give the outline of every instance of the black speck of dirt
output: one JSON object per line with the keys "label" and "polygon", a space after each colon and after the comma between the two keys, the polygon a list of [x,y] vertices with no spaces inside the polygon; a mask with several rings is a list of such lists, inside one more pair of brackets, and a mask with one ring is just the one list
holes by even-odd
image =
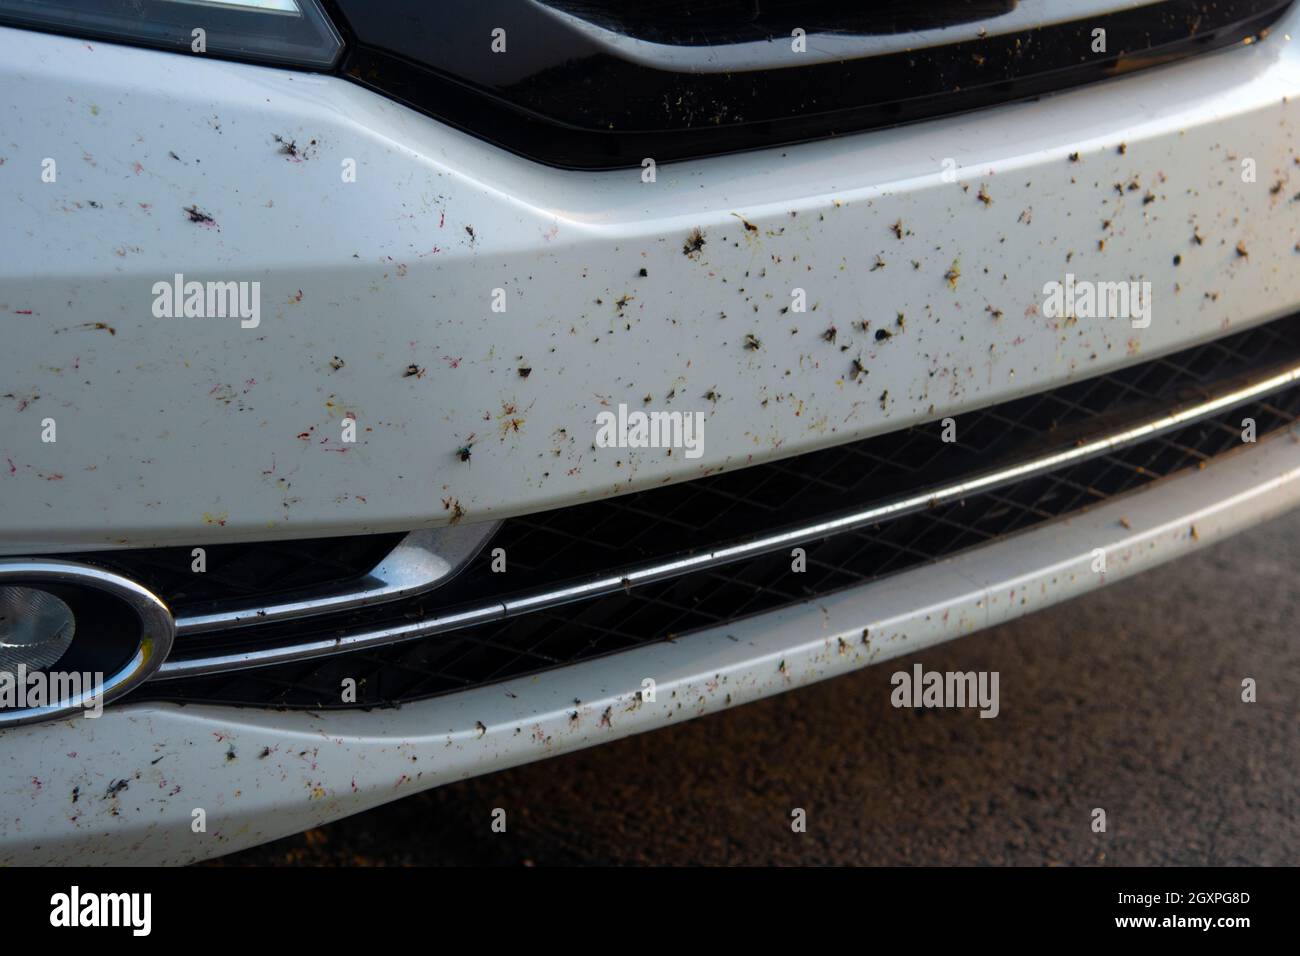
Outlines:
{"label": "black speck of dirt", "polygon": [[761,341],[754,335],[751,333],[746,335],[744,341],[744,347],[748,350],[757,350],[761,348]]}
{"label": "black speck of dirt", "polygon": [[1175,254],[1172,261],[1174,266],[1178,266],[1182,263],[1182,258],[1180,254]]}
{"label": "black speck of dirt", "polygon": [[1125,155],[1127,151],[1127,147],[1126,143],[1120,143],[1117,148],[1117,152],[1121,155]]}
{"label": "black speck of dirt", "polygon": [[183,211],[187,214],[190,222],[198,224],[215,224],[214,218],[210,215],[198,209],[197,205],[192,205],[188,207],[184,207]]}
{"label": "black speck of dirt", "polygon": [[151,761],[151,765],[156,765],[164,759],[166,755],[165,754],[158,757]]}
{"label": "black speck of dirt", "polygon": [[881,328],[876,330],[875,335],[875,340],[879,342],[886,340],[892,337],[892,333],[885,329]]}
{"label": "black speck of dirt", "polygon": [[99,209],[103,208],[101,203],[93,200],[88,200],[88,204],[91,208],[95,209]]}
{"label": "black speck of dirt", "polygon": [[75,804],[79,800],[80,794],[80,786],[76,786],[72,789],[71,796],[71,802]]}
{"label": "black speck of dirt", "polygon": [[421,372],[420,367],[414,364],[409,364],[403,372],[403,377],[407,377],[418,376]]}
{"label": "black speck of dirt", "polygon": [[472,443],[468,443],[457,449],[456,454],[457,458],[462,462],[469,462],[472,455]]}
{"label": "black speck of dirt", "polygon": [[264,759],[269,756],[271,752],[271,748],[269,746],[265,746],[262,750],[258,755],[258,759]]}
{"label": "black speck of dirt", "polygon": [[706,242],[704,235],[698,226],[691,230],[683,244],[683,254],[689,258],[697,257]]}
{"label": "black speck of dirt", "polygon": [[521,367],[517,369],[517,371],[520,378],[527,378],[531,375],[532,371],[532,367]]}
{"label": "black speck of dirt", "polygon": [[108,787],[105,793],[105,799],[111,799],[115,797],[121,792],[129,788],[129,781],[124,778],[112,782]]}
{"label": "black speck of dirt", "polygon": [[1078,151],[1069,153],[1069,161],[1073,163],[1078,163],[1080,159],[1080,155]]}
{"label": "black speck of dirt", "polygon": [[277,134],[273,134],[274,141],[280,145],[279,152],[287,156],[297,158],[300,156],[295,140],[287,140],[283,137]]}
{"label": "black speck of dirt", "polygon": [[639,269],[638,275],[643,278],[647,277],[648,273],[647,269],[643,267]]}
{"label": "black speck of dirt", "polygon": [[228,749],[225,755],[225,758],[228,763],[237,759],[237,753],[235,748],[232,744]]}
{"label": "black speck of dirt", "polygon": [[837,337],[837,330],[835,326],[831,326],[822,334],[822,338],[827,342],[834,343]]}
{"label": "black speck of dirt", "polygon": [[346,363],[338,356],[336,355],[332,357],[329,363],[331,369],[336,371],[344,367]]}
{"label": "black speck of dirt", "polygon": [[464,228],[467,233],[472,241],[476,239],[476,236],[473,227],[470,225],[466,225]]}

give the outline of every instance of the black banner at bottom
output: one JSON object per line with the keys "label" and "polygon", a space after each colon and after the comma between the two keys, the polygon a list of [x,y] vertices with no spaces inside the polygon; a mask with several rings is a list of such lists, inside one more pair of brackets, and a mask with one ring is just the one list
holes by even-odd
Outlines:
{"label": "black banner at bottom", "polygon": [[1193,935],[1228,943],[1262,930],[1271,937],[1289,926],[1294,872],[1274,869],[606,869],[281,869],[192,868],[171,870],[34,869],[0,871],[0,898],[6,902],[6,925],[23,933],[79,933],[79,940],[213,942],[231,941],[378,947],[441,926],[428,943],[442,945],[466,932],[480,933],[493,948],[506,940],[571,942],[574,927],[590,930],[607,923],[648,944],[671,926],[715,926],[734,944],[736,936],[759,938],[809,919],[829,930],[840,922],[857,933],[913,927],[927,946],[944,940],[1041,939],[1045,930],[1065,939],[1119,938],[1184,940]]}

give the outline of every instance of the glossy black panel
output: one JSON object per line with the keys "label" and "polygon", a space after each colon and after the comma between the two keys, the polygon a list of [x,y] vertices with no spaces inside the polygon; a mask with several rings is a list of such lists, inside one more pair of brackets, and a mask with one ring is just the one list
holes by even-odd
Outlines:
{"label": "glossy black panel", "polygon": [[684,46],[711,46],[790,37],[796,27],[808,34],[885,35],[940,28],[998,16],[1015,8],[1018,0],[880,0],[849,2],[842,0],[660,0],[652,3],[617,0],[539,0],[547,6],[624,35],[656,43]]}
{"label": "glossy black panel", "polygon": [[[351,41],[342,66],[344,75],[470,133],[545,163],[576,169],[637,166],[647,156],[658,162],[801,141],[905,122],[1034,96],[1176,59],[1256,35],[1289,5],[1289,0],[1172,0],[1081,20],[939,46],[870,55],[871,40],[921,21],[943,25],[1006,12],[1010,4],[983,2],[850,3],[845,0],[724,0],[630,4],[604,0],[438,0],[330,0]],[[793,54],[786,25],[800,19],[822,32],[808,34],[809,55]],[[719,67],[728,48],[742,42],[754,48],[741,66]],[[817,59],[818,37],[834,38],[837,60]],[[1106,52],[1093,52],[1093,29],[1106,29]],[[505,52],[493,52],[493,30],[505,30]]]}

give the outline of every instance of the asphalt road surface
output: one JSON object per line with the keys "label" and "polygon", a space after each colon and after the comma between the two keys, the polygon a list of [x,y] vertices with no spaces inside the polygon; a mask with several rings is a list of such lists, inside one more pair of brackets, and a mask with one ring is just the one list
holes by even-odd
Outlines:
{"label": "asphalt road surface", "polygon": [[[818,864],[1223,865],[1300,863],[1300,511],[1101,592],[939,647],[747,706],[570,755],[451,785],[224,859],[227,864],[526,864]],[[999,670],[1001,714],[981,720],[974,711],[894,709],[889,676],[919,660],[927,670]],[[507,810],[507,833],[492,833],[491,813],[498,806]],[[1241,702],[1241,680],[1258,681],[1258,702]],[[791,809],[807,811],[806,833],[791,830]],[[1106,810],[1107,832],[1092,832],[1092,810]]]}

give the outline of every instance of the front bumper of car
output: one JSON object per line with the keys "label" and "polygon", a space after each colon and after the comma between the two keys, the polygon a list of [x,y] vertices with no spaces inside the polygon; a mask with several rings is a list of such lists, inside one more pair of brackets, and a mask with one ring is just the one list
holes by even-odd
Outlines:
{"label": "front bumper of car", "polygon": [[[344,80],[1,29],[0,203],[7,221],[0,280],[0,556],[28,556],[474,526],[783,460],[949,418],[1140,364],[1294,313],[1300,305],[1300,139],[1296,131],[1300,18],[1293,9],[1263,41],[1035,101],[834,140],[660,166],[648,182],[640,169],[582,173],[545,168],[464,135]],[[185,861],[244,847],[426,787],[659,725],[895,656],[1087,589],[1268,517],[1297,502],[1300,459],[1288,430],[1091,510],[877,581],[556,670],[375,711],[291,712],[146,701],[109,707],[103,717],[0,730],[0,861]],[[702,454],[595,446],[595,416],[623,405],[703,414]],[[1067,277],[1152,283],[1150,324],[1044,316],[1044,284]],[[154,283],[180,274],[187,280],[260,282],[260,319],[155,317]],[[1112,557],[1104,578],[1089,569],[1096,547]],[[636,696],[644,678],[657,681],[656,702]],[[197,807],[212,821],[204,834],[190,828]],[[46,418],[56,421],[58,441],[41,441]],[[355,443],[341,439],[346,419],[358,423]]]}
{"label": "front bumper of car", "polygon": [[[157,704],[108,707],[99,719],[78,718],[4,731],[0,740],[1,864],[95,864],[186,863],[245,848],[446,783],[603,743],[752,701],[916,651],[1044,607],[1190,552],[1300,504],[1300,435],[1292,432],[1228,459],[1070,519],[886,580],[764,615],[535,675],[383,710],[326,712]],[[1097,547],[1107,552],[1109,572],[1102,576],[1094,570]],[[196,810],[202,810],[207,829],[195,833]],[[646,700],[645,679],[655,681],[655,700]],[[1015,707],[1014,693],[1006,693],[1000,706]]]}

